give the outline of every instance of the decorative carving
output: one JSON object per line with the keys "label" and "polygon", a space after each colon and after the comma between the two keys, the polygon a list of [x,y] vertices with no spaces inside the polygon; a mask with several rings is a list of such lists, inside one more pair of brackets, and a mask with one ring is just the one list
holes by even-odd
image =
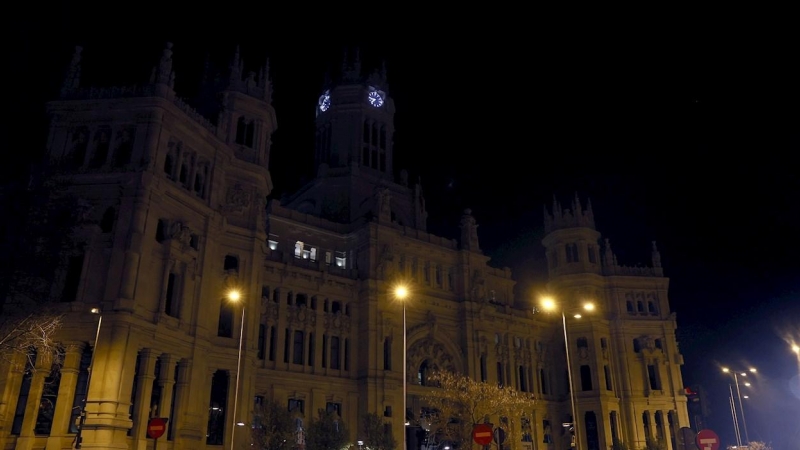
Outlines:
{"label": "decorative carving", "polygon": [[252,193],[244,189],[240,183],[237,183],[229,188],[226,195],[226,204],[224,208],[226,211],[231,212],[241,213],[250,206]]}
{"label": "decorative carving", "polygon": [[485,286],[485,280],[480,270],[476,269],[473,273],[471,291],[472,301],[487,301]]}
{"label": "decorative carving", "polygon": [[442,344],[435,340],[430,338],[425,338],[412,344],[408,351],[408,356],[407,360],[408,364],[406,368],[409,381],[416,379],[416,372],[422,362],[428,360],[430,369],[436,368],[456,372],[455,362],[453,356],[448,353]]}
{"label": "decorative carving", "polygon": [[170,239],[173,239],[180,243],[181,247],[185,250],[190,244],[191,236],[191,228],[179,221],[176,221],[171,224],[169,234]]}

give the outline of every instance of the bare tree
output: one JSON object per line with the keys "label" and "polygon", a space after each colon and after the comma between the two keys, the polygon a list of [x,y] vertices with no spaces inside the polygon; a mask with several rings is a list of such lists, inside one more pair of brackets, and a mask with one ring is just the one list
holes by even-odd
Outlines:
{"label": "bare tree", "polygon": [[452,442],[463,450],[471,447],[473,424],[486,423],[498,418],[497,426],[507,433],[507,440],[513,444],[519,440],[514,435],[518,424],[532,412],[535,400],[532,394],[517,391],[508,387],[502,387],[484,382],[478,382],[467,376],[443,370],[437,370],[430,375],[428,381],[439,388],[432,391],[423,398],[436,413],[431,418],[431,433],[435,433]]}
{"label": "bare tree", "polygon": [[28,359],[33,367],[33,357],[57,363],[61,353],[53,338],[56,331],[61,327],[63,314],[58,304],[62,291],[53,287],[57,285],[59,269],[63,270],[67,256],[78,248],[73,232],[84,220],[87,205],[66,190],[67,182],[38,169],[32,171],[27,183],[7,186],[0,193],[0,207],[5,218],[0,225],[0,254],[4,255],[0,260],[0,359],[10,361],[22,356]]}

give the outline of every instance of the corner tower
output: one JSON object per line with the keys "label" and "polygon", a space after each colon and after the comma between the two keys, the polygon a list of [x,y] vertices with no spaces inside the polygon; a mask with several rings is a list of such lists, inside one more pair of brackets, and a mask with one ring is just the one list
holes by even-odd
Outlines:
{"label": "corner tower", "polygon": [[283,206],[339,223],[352,223],[364,220],[376,220],[425,230],[427,214],[420,184],[409,185],[408,173],[404,170],[396,174],[393,165],[394,122],[395,106],[389,93],[385,65],[368,76],[363,76],[360,58],[357,53],[352,62],[345,56],[341,71],[337,79],[325,81],[316,106],[315,162],[317,170],[315,179],[285,201]]}
{"label": "corner tower", "polygon": [[595,225],[591,201],[587,199],[586,210],[582,205],[576,193],[570,209],[563,209],[554,197],[552,215],[544,207],[544,216],[545,236],[542,243],[545,247],[549,273],[551,278],[563,275],[586,273],[600,274],[602,271],[599,245],[600,233],[595,229]]}

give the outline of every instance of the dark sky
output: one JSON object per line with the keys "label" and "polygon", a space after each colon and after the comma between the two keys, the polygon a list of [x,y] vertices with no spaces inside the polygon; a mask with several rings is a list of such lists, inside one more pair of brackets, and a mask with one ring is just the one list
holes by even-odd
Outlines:
{"label": "dark sky", "polygon": [[75,44],[84,46],[83,85],[144,84],[166,41],[173,41],[177,92],[182,96],[192,95],[207,51],[215,62],[227,63],[238,43],[247,68],[256,70],[270,57],[279,129],[275,134],[271,167],[277,195],[293,190],[312,174],[314,108],[326,69],[339,66],[344,49],[359,46],[365,67],[386,60],[390,90],[396,104],[395,166],[423,179],[431,232],[455,239],[461,210],[470,207],[479,224],[480,244],[496,266],[511,266],[524,296],[543,283],[542,205],[570,201],[575,192],[593,202],[598,230],[610,239],[621,264],[650,264],[650,241],[657,240],[670,286],[670,301],[677,314],[685,384],[702,384],[709,392],[714,415],[709,425],[727,438],[732,432],[725,378],[719,374],[718,364],[755,365],[762,373],[746,413],[751,439],[773,440],[777,450],[786,433],[800,439],[787,417],[800,417],[800,393],[789,395],[789,378],[798,374],[798,365],[784,338],[800,339],[800,247],[796,233],[800,229],[798,101],[800,97],[796,50],[788,46],[798,38],[776,27],[740,27],[684,17],[669,21],[611,19],[518,11],[403,12],[404,20],[393,16],[395,10],[358,10],[340,17],[254,10],[231,2],[232,13],[219,7],[180,11],[161,5],[136,4],[116,12],[112,7],[78,7],[63,1],[60,6],[17,16],[5,29],[7,105],[19,114],[2,122],[5,155],[23,155],[2,168],[4,178],[19,174],[27,158],[44,145],[44,101],[55,97]]}

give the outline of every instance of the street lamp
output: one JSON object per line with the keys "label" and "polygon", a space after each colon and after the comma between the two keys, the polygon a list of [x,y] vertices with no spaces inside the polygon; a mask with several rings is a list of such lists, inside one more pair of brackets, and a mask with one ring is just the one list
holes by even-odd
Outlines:
{"label": "street lamp", "polygon": [[[575,398],[572,368],[570,357],[569,343],[567,331],[567,327],[565,313],[563,307],[560,310],[565,343],[569,386],[572,416],[572,423],[576,449],[580,450],[580,434],[577,425],[578,421],[576,403]],[[541,301],[542,308],[546,311],[554,311],[557,307],[555,300],[549,297],[545,297]],[[590,302],[583,303],[583,310],[589,312],[594,311],[595,305]],[[579,319],[583,316],[577,311],[572,317]]]}
{"label": "street lamp", "polygon": [[[746,441],[749,446],[750,442],[745,417],[738,377],[740,374],[743,378],[747,376],[747,372],[742,371],[738,373],[735,371],[731,371],[729,368],[725,367],[721,369],[725,373],[732,374],[735,382],[739,405],[742,417],[742,423],[744,427]],[[738,421],[735,412],[735,407],[733,397],[732,387],[729,385],[731,397],[732,412],[734,421],[735,429],[737,433],[737,437],[739,440],[738,445],[741,445],[741,439],[738,430]],[[751,367],[748,371],[751,373],[757,373],[756,369]],[[749,386],[749,383],[745,383],[746,386]]]}
{"label": "street lamp", "polygon": [[[231,446],[231,450],[233,450],[235,445],[235,435],[236,427],[244,424],[236,421],[238,396],[240,380],[240,375],[243,335],[245,320],[245,305],[242,303],[242,315],[240,327],[240,333],[238,347],[237,367],[234,399],[232,419]],[[241,299],[241,292],[237,289],[230,289],[227,294],[228,298],[231,302],[238,303]]]}
{"label": "street lamp", "polygon": [[99,315],[96,331],[95,339],[87,375],[84,397],[81,407],[80,418],[79,424],[75,440],[75,448],[78,449],[82,448],[82,432],[84,428],[86,417],[86,408],[91,378],[93,371],[93,366],[95,359],[95,355],[97,352],[97,347],[102,321],[102,314],[100,308],[92,308],[90,311],[91,314],[95,314]]}
{"label": "street lamp", "polygon": [[407,339],[406,316],[406,299],[408,295],[408,288],[404,285],[397,285],[394,291],[395,297],[400,300],[403,306],[403,348],[402,353],[403,357],[402,370],[403,404],[402,415],[402,419],[404,427],[403,432],[403,450],[407,450],[407,437],[406,422],[407,418],[406,414],[407,406],[406,404],[407,400],[406,396],[407,384],[407,364],[406,360],[407,356]]}

